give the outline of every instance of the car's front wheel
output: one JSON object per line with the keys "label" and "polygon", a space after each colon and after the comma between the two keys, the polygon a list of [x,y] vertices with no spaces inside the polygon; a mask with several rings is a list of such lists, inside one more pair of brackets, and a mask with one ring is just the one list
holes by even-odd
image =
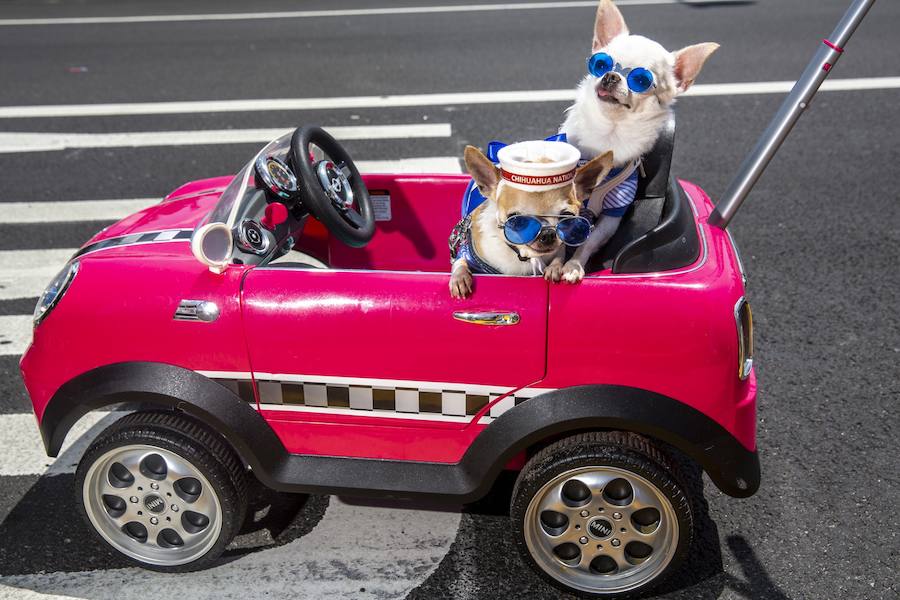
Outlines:
{"label": "car's front wheel", "polygon": [[205,568],[218,558],[240,528],[246,508],[247,481],[243,467],[231,448],[218,436],[205,428],[174,413],[148,412],[127,415],[105,430],[87,450],[76,471],[76,491],[79,503],[90,526],[110,547],[146,568],[163,571],[191,571]]}
{"label": "car's front wheel", "polygon": [[597,432],[576,435],[551,444],[533,456],[520,474],[514,489],[510,514],[523,557],[548,581],[564,590],[588,597],[630,596],[640,594],[657,585],[678,567],[689,551],[693,533],[693,517],[687,485],[678,477],[677,467],[662,451],[644,437],[622,432]]}

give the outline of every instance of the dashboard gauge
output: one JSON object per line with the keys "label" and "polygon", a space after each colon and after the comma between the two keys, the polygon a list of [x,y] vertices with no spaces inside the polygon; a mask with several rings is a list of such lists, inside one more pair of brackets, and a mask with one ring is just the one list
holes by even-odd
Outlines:
{"label": "dashboard gauge", "polygon": [[291,200],[296,197],[298,190],[297,178],[286,163],[279,159],[272,156],[264,157],[260,156],[255,165],[255,169],[259,185],[278,198],[284,200]]}

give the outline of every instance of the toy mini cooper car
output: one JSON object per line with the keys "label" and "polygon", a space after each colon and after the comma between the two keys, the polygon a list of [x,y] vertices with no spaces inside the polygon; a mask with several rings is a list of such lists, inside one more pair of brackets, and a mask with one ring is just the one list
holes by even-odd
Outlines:
{"label": "toy mini cooper car", "polygon": [[477,275],[475,293],[468,301],[450,299],[445,244],[467,176],[360,175],[347,152],[319,127],[303,127],[268,144],[236,176],[187,183],[156,205],[110,226],[80,249],[42,295],[35,310],[35,336],[20,365],[49,456],[56,456],[72,424],[90,410],[125,402],[141,406],[103,431],[85,453],[76,473],[77,499],[92,529],[110,546],[144,567],[167,571],[195,570],[213,564],[242,524],[251,480],[281,491],[391,496],[438,495],[466,502],[487,494],[502,469],[519,471],[510,506],[511,527],[523,557],[547,582],[590,597],[643,593],[676,570],[691,551],[702,491],[697,467],[730,496],[746,497],[758,490],[760,474],[755,445],[756,384],[752,364],[752,320],[740,261],[726,226],[831,69],[874,0],[856,0],[818,51],[716,207],[698,186],[668,176],[675,130],[672,122],[645,161],[636,200],[580,285],[549,284],[543,278]]}
{"label": "toy mini cooper car", "polygon": [[686,462],[700,465],[722,491],[746,497],[758,489],[751,317],[739,260],[728,234],[704,222],[714,207],[699,187],[669,178],[673,125],[649,157],[633,211],[580,285],[550,284],[542,278],[477,275],[475,294],[464,302],[449,296],[447,242],[468,177],[461,175],[360,175],[346,151],[322,129],[305,126],[268,144],[236,176],[188,183],[158,204],[110,226],[80,249],[42,296],[35,312],[34,341],[20,363],[48,453],[55,457],[70,426],[87,411],[127,401],[142,408],[116,421],[92,443],[77,469],[77,497],[92,528],[111,547],[149,569],[184,571],[212,565],[242,524],[251,477],[280,491],[393,496],[437,495],[469,502],[487,493],[502,469],[520,470],[511,505],[512,526],[523,557],[553,584],[583,593],[610,594],[643,589],[677,568],[691,549],[694,512],[703,489]]}

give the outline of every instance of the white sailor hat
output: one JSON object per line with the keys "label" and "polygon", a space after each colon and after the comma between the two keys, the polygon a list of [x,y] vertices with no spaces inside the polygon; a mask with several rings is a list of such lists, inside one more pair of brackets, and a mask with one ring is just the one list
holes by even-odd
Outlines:
{"label": "white sailor hat", "polygon": [[503,147],[497,153],[502,179],[510,185],[528,191],[542,191],[562,187],[572,182],[575,176],[577,164],[580,158],[579,150],[567,142],[541,140],[520,142]]}

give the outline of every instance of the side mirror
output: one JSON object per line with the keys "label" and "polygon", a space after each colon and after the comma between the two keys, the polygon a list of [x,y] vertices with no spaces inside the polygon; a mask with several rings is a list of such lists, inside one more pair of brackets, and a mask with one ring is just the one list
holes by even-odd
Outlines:
{"label": "side mirror", "polygon": [[191,248],[194,256],[214,273],[220,273],[228,266],[233,250],[233,236],[230,228],[223,223],[207,223],[195,231],[191,239]]}

